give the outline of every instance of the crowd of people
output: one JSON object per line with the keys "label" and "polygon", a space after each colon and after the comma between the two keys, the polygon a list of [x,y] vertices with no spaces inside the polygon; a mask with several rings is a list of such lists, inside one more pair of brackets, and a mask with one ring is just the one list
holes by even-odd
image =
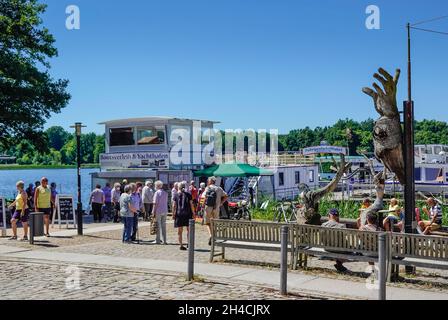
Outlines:
{"label": "crowd of people", "polygon": [[22,241],[28,241],[28,223],[31,211],[43,213],[45,232],[45,237],[50,237],[49,228],[51,219],[54,211],[57,193],[55,182],[49,184],[48,178],[44,177],[39,181],[37,181],[33,184],[29,184],[25,190],[25,183],[21,181],[16,182],[17,195],[14,201],[9,205],[9,209],[13,209],[11,220],[13,235],[9,240],[18,240],[17,231],[17,225],[20,221],[23,227],[23,234]]}
{"label": "crowd of people", "polygon": [[144,184],[140,182],[130,183],[126,180],[114,184],[112,189],[108,182],[102,189],[101,185],[97,185],[90,195],[89,201],[94,219],[94,223],[112,221],[116,223],[122,222],[124,226],[122,239],[123,243],[132,243],[139,240],[138,225],[140,217],[145,221],[150,221],[155,227],[156,238],[152,243],[159,244],[167,244],[167,238],[166,225],[168,213],[172,211],[172,217],[174,221],[174,227],[178,232],[178,239],[180,250],[186,250],[183,237],[185,229],[188,237],[190,220],[200,216],[207,227],[209,235],[209,244],[211,244],[211,236],[210,221],[219,217],[220,208],[227,199],[227,195],[222,188],[216,185],[216,177],[210,177],[207,184],[201,183],[197,189],[194,180],[189,183],[185,181],[174,183],[170,191],[165,190],[163,182],[148,180]]}
{"label": "crowd of people", "polygon": [[[395,226],[401,231],[403,231],[404,219],[404,210],[400,205],[398,199],[392,198],[389,205],[388,210],[386,210],[387,216],[381,221],[378,221],[378,215],[374,213],[367,213],[364,223],[360,217],[357,220],[357,226],[360,231],[391,231]],[[440,206],[434,198],[428,198],[426,201],[427,206],[423,208],[423,209],[429,220],[422,220],[420,214],[420,210],[416,207],[416,216],[418,223],[417,231],[422,234],[427,235],[442,228],[442,210]],[[344,229],[348,226],[340,222],[339,210],[333,208],[328,211],[328,221],[322,224],[322,227],[333,228],[340,228]],[[372,204],[371,200],[369,198],[365,198],[362,203],[360,210],[360,215],[361,217],[362,211],[369,209]],[[344,261],[342,260],[336,260],[336,264],[334,266],[338,272],[346,272],[347,268],[343,265]],[[369,263],[372,267],[373,267],[373,263]]]}

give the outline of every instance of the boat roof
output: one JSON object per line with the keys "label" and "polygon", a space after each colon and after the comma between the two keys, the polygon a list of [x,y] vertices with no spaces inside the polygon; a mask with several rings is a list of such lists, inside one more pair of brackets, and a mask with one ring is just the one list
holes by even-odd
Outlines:
{"label": "boat roof", "polygon": [[217,124],[221,122],[210,120],[191,119],[165,116],[147,116],[149,117],[132,118],[111,120],[98,123],[101,125],[108,125],[110,126],[115,125],[119,125],[131,123],[137,124],[142,123],[153,122],[157,122],[180,121],[197,121],[210,123]]}

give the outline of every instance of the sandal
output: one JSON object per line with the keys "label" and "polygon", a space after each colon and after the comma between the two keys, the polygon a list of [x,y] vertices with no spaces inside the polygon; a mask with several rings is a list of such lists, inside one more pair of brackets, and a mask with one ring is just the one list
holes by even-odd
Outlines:
{"label": "sandal", "polygon": [[19,241],[28,241],[28,238],[29,237],[25,236]]}
{"label": "sandal", "polygon": [[8,239],[9,240],[17,240],[17,236],[13,236]]}

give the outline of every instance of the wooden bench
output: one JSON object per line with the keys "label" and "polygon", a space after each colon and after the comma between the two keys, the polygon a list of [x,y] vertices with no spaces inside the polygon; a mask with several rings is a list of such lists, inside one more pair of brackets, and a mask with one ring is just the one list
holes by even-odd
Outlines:
{"label": "wooden bench", "polygon": [[378,262],[378,240],[379,232],[375,232],[361,231],[353,229],[328,228],[319,226],[303,225],[295,225],[294,230],[295,237],[294,242],[295,252],[293,269],[297,267],[296,263],[301,267],[307,267],[307,255],[331,257],[336,259],[369,262]]}
{"label": "wooden bench", "polygon": [[[365,262],[378,262],[378,239],[380,232],[372,232],[349,229],[327,228],[318,226],[278,223],[226,220],[212,220],[212,229],[213,233],[210,256],[210,262],[213,262],[215,257],[219,256],[225,260],[225,248],[232,248],[274,251],[281,251],[281,226],[289,226],[288,250],[291,255],[291,266],[294,270],[298,267],[307,267],[307,255],[330,257],[336,259]],[[397,273],[396,266],[401,265],[448,270],[448,237],[418,235],[389,232],[387,238],[387,249],[389,277]],[[216,253],[216,247],[220,247],[221,251]]]}
{"label": "wooden bench", "polygon": [[[294,233],[296,238],[294,245],[296,249],[294,260],[298,263],[299,267],[307,267],[307,255],[324,256],[339,259],[355,261],[378,262],[378,237],[381,232],[371,232],[348,229],[341,229],[302,225],[296,225]],[[398,266],[400,265],[448,270],[448,237],[430,236],[387,232],[387,247],[389,279],[398,275]]]}
{"label": "wooden bench", "polygon": [[[291,255],[291,267],[294,261],[294,224],[243,221],[227,220],[212,220],[212,235],[210,258],[210,262],[213,262],[215,257],[218,256],[225,260],[225,248],[251,249],[254,250],[277,251],[281,251],[281,230],[282,226],[289,226],[288,249]],[[215,247],[221,247],[221,252],[215,253]]]}
{"label": "wooden bench", "polygon": [[[390,233],[390,255],[389,259],[391,264],[428,268],[441,269],[448,270],[448,237],[434,236],[432,235],[428,236],[411,234],[397,233]],[[397,274],[398,270],[393,272]]]}

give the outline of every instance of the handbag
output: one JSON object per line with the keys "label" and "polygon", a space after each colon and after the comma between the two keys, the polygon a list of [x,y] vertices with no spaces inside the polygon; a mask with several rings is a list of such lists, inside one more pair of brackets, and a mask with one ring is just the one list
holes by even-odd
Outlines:
{"label": "handbag", "polygon": [[155,214],[152,214],[150,220],[150,235],[155,235],[157,234],[158,226],[157,220],[155,216]]}

